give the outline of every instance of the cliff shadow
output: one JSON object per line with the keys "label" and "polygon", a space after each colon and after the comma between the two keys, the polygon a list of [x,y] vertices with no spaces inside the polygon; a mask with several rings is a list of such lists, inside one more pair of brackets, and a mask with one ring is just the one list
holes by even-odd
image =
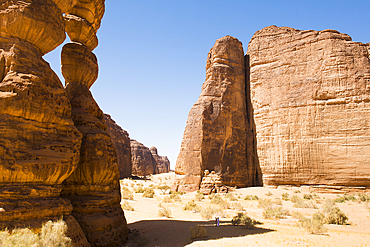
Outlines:
{"label": "cliff shadow", "polygon": [[[276,230],[260,227],[255,227],[250,229],[246,229],[241,226],[233,226],[230,221],[221,221],[219,226],[216,225],[214,220],[208,221],[184,221],[178,220],[164,219],[162,220],[143,220],[128,224],[131,231],[128,243],[124,246],[165,246],[180,247],[191,243],[194,241],[203,241],[220,239],[225,238],[241,237],[249,235],[264,234]],[[198,225],[203,227],[206,229],[208,237],[201,239],[190,240],[191,234],[190,227],[194,227]]]}
{"label": "cliff shadow", "polygon": [[256,125],[254,118],[254,112],[253,105],[251,100],[250,77],[250,59],[249,55],[244,55],[245,69],[245,90],[247,115],[247,119],[249,128],[247,132],[247,155],[248,155],[247,159],[248,163],[249,171],[253,176],[253,186],[263,186],[262,173],[258,156],[257,149]]}

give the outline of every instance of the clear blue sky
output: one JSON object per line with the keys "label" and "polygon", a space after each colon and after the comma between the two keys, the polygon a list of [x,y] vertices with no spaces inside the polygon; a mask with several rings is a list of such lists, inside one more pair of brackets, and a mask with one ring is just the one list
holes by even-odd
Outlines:
{"label": "clear blue sky", "polygon": [[[91,89],[95,99],[103,111],[109,114],[121,127],[129,132],[130,137],[149,147],[157,146],[159,155],[165,155],[169,157],[172,169],[174,169],[189,111],[198,98],[205,78],[205,65],[208,52],[218,38],[228,35],[238,38],[243,43],[245,53],[249,41],[256,31],[270,25],[287,26],[303,30],[310,29],[316,30],[333,29],[349,34],[353,40],[365,43],[370,42],[370,29],[369,20],[370,0],[334,1],[299,0],[291,1],[194,0],[181,1],[177,0],[107,0],[105,14],[98,32],[99,46],[94,50],[99,62],[99,77]],[[60,70],[60,47],[45,56],[64,84]]]}

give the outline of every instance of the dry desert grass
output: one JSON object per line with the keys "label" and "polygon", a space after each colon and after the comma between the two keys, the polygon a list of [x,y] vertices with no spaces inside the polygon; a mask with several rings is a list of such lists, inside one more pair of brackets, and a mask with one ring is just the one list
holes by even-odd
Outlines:
{"label": "dry desert grass", "polygon": [[[125,210],[126,219],[131,230],[130,239],[126,246],[165,246],[169,247],[184,246],[322,246],[370,246],[370,220],[369,203],[364,195],[345,195],[314,193],[310,193],[307,188],[264,188],[260,187],[237,189],[231,194],[204,196],[196,192],[181,194],[174,193],[167,190],[163,193],[163,186],[171,186],[174,178],[174,173],[167,173],[152,176],[149,180],[133,180],[127,179],[121,180],[121,185],[133,192],[133,199],[122,199],[123,203],[128,203],[135,210],[131,211]],[[314,235],[318,223],[312,222],[319,213],[325,214],[325,209],[328,199],[331,204],[336,200],[335,206],[348,218],[348,223],[341,225],[328,224],[323,222],[322,227]],[[242,213],[259,223],[250,228],[232,224],[232,218]],[[153,198],[143,196],[143,193],[134,193],[140,188],[147,189],[152,188],[154,192]],[[275,217],[266,217],[266,210],[273,215],[280,215]],[[219,217],[220,225],[216,226],[214,217]],[[342,200],[341,197],[345,197],[350,200]],[[170,213],[162,213],[165,209]],[[361,198],[365,198],[362,202]]]}

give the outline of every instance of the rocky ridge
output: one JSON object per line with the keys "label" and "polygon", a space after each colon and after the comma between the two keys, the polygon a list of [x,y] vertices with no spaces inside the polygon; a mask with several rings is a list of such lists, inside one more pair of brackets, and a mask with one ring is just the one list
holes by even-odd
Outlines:
{"label": "rocky ridge", "polygon": [[110,115],[104,113],[104,119],[107,126],[107,132],[110,136],[117,153],[117,159],[118,165],[120,172],[120,179],[127,178],[131,177],[132,166],[131,161],[131,151],[130,140],[128,132],[124,130],[112,119]]}

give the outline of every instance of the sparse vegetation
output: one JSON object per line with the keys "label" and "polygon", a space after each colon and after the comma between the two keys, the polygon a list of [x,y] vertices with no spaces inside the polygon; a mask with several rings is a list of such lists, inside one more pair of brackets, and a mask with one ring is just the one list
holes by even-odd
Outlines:
{"label": "sparse vegetation", "polygon": [[142,186],[139,186],[135,191],[135,193],[144,193],[145,190],[144,189]]}
{"label": "sparse vegetation", "polygon": [[287,215],[289,215],[289,211],[280,206],[277,200],[274,201],[270,199],[259,199],[258,201],[259,207],[263,208],[264,209],[263,213],[263,217],[267,219],[282,219],[286,218]]}
{"label": "sparse vegetation", "polygon": [[17,229],[14,230],[10,233],[8,230],[0,232],[0,246],[8,247],[25,246],[39,247],[54,246],[67,247],[72,246],[71,239],[65,235],[67,230],[67,225],[63,220],[59,220],[55,222],[50,221],[46,222],[42,227],[40,233],[36,233],[31,230],[27,228]]}
{"label": "sparse vegetation", "polygon": [[280,196],[282,196],[282,200],[287,201],[289,201],[289,195],[286,191],[286,193],[284,193]]}
{"label": "sparse vegetation", "polygon": [[182,201],[180,196],[178,195],[180,194],[170,194],[170,200],[172,200],[176,202],[181,202]]}
{"label": "sparse vegetation", "polygon": [[240,203],[236,202],[234,202],[231,207],[233,210],[239,211],[243,211],[244,210],[242,205]]}
{"label": "sparse vegetation", "polygon": [[134,211],[134,209],[127,201],[123,200],[121,203],[121,205],[122,209],[130,211]]}
{"label": "sparse vegetation", "polygon": [[229,199],[231,201],[238,201],[238,200],[234,195],[233,193],[227,193],[225,196],[225,198]]}
{"label": "sparse vegetation", "polygon": [[259,199],[257,195],[248,195],[243,199],[246,200],[258,200]]}
{"label": "sparse vegetation", "polygon": [[169,208],[163,207],[160,203],[159,207],[160,205],[160,208],[158,212],[158,216],[161,217],[171,218],[171,210]]}
{"label": "sparse vegetation", "polygon": [[268,193],[264,194],[267,196],[272,196],[273,195],[269,190]]}
{"label": "sparse vegetation", "polygon": [[132,200],[134,199],[133,192],[126,187],[125,186],[121,186],[121,198],[123,199]]}
{"label": "sparse vegetation", "polygon": [[155,193],[153,188],[152,188],[148,187],[150,188],[145,188],[142,196],[148,198],[153,198]]}
{"label": "sparse vegetation", "polygon": [[206,207],[202,208],[200,213],[201,213],[202,218],[205,219],[209,220],[213,218],[213,216],[217,214],[218,215],[223,214],[223,212],[221,212],[221,210],[214,207]]}
{"label": "sparse vegetation", "polygon": [[180,191],[170,191],[169,194],[183,195],[187,193]]}
{"label": "sparse vegetation", "polygon": [[200,201],[201,201],[205,198],[203,193],[200,192],[195,195],[195,200]]}
{"label": "sparse vegetation", "polygon": [[184,210],[188,211],[192,211],[199,212],[200,210],[200,209],[197,205],[194,200],[191,200],[185,205]]}
{"label": "sparse vegetation", "polygon": [[207,234],[207,233],[206,229],[202,226],[196,225],[198,226],[192,227],[190,227],[191,239],[191,240],[198,239],[202,239],[208,237]]}
{"label": "sparse vegetation", "polygon": [[313,234],[322,234],[326,232],[327,230],[324,226],[324,214],[317,212],[311,217],[313,218],[307,218],[302,215],[301,214],[298,223],[298,225],[304,228],[308,233]]}
{"label": "sparse vegetation", "polygon": [[358,199],[362,202],[366,202],[370,201],[370,196],[362,193],[358,193]]}
{"label": "sparse vegetation", "polygon": [[348,218],[343,211],[340,210],[339,207],[335,205],[335,201],[333,200],[327,200],[325,205],[323,209],[323,212],[325,215],[324,223],[331,224],[343,225],[347,224],[348,220]]}
{"label": "sparse vegetation", "polygon": [[166,203],[171,203],[171,201],[170,196],[164,196],[163,198],[163,202]]}
{"label": "sparse vegetation", "polygon": [[249,228],[253,228],[258,222],[253,219],[252,219],[244,213],[238,213],[237,216],[234,216],[231,222],[232,222],[232,225],[241,225],[246,228],[249,229]]}
{"label": "sparse vegetation", "polygon": [[301,193],[301,191],[299,190],[295,190],[294,193]]}
{"label": "sparse vegetation", "polygon": [[293,207],[300,208],[308,208],[310,207],[306,202],[305,203],[303,199],[295,195],[293,195],[291,199],[291,200],[294,204]]}
{"label": "sparse vegetation", "polygon": [[168,189],[169,191],[170,189],[171,188],[167,185],[161,185],[156,188],[159,190],[161,190],[162,194],[164,195]]}

